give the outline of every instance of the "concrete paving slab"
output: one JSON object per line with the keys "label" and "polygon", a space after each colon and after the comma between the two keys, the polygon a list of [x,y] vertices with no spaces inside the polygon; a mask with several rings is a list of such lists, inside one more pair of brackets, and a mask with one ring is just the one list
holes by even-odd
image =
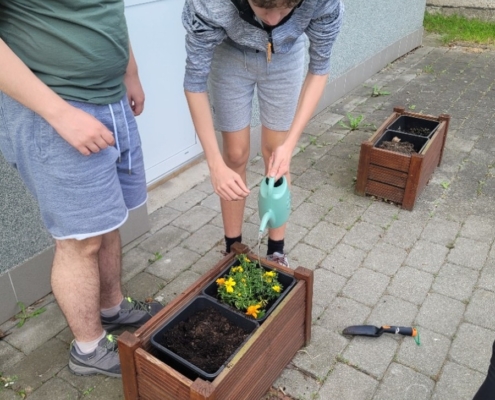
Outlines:
{"label": "concrete paving slab", "polygon": [[320,390],[319,395],[322,400],[345,399],[364,400],[368,400],[372,398],[377,386],[378,382],[366,374],[350,366],[340,363],[338,363],[327,379],[325,383]]}

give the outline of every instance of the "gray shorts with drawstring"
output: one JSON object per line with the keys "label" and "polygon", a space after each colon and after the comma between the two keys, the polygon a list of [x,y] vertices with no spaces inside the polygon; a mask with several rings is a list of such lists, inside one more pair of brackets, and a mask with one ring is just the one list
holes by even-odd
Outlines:
{"label": "gray shorts with drawstring", "polygon": [[7,161],[17,169],[25,184],[38,202],[43,221],[47,229],[55,239],[83,239],[103,234],[119,228],[127,219],[129,210],[143,205],[147,199],[145,173],[140,139],[134,117],[125,96],[120,102],[108,105],[98,105],[69,101],[73,105],[100,120],[114,135],[115,145],[85,157],[68,143],[40,116],[0,91],[0,150]]}
{"label": "gray shorts with drawstring", "polygon": [[260,119],[263,126],[276,131],[287,131],[291,126],[297,106],[304,74],[305,56],[305,42],[302,35],[288,54],[273,53],[269,63],[265,52],[260,52],[237,44],[228,39],[215,49],[209,80],[210,96],[212,102],[216,129],[225,132],[231,132],[241,130],[250,124],[252,112],[252,102],[256,87],[260,111]]}

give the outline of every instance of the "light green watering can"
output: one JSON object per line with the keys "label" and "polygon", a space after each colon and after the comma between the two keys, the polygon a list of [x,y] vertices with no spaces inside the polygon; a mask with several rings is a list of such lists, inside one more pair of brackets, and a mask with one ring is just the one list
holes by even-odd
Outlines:
{"label": "light green watering can", "polygon": [[277,228],[285,224],[289,216],[291,208],[291,195],[287,180],[284,175],[275,182],[275,177],[265,177],[261,182],[258,200],[259,215],[261,222],[259,232],[262,233],[268,225],[269,228]]}

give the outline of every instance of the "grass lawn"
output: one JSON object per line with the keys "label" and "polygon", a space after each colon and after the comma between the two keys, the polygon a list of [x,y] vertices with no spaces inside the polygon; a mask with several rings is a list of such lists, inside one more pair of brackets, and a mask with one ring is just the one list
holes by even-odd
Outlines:
{"label": "grass lawn", "polygon": [[424,27],[427,32],[440,34],[444,44],[448,44],[460,41],[476,43],[482,45],[491,45],[495,44],[495,23],[487,22],[475,19],[468,19],[462,16],[455,15],[447,16],[439,14],[434,14],[426,13],[424,20]]}

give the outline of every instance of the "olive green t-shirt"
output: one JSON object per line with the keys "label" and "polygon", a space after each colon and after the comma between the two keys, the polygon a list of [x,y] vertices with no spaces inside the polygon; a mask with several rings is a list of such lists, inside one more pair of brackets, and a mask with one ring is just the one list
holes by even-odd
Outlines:
{"label": "olive green t-shirt", "polygon": [[120,100],[125,93],[123,79],[128,62],[129,52],[127,27],[125,21],[123,0],[0,0],[0,36],[7,44],[40,79],[62,97],[66,99],[98,104],[108,104]]}

